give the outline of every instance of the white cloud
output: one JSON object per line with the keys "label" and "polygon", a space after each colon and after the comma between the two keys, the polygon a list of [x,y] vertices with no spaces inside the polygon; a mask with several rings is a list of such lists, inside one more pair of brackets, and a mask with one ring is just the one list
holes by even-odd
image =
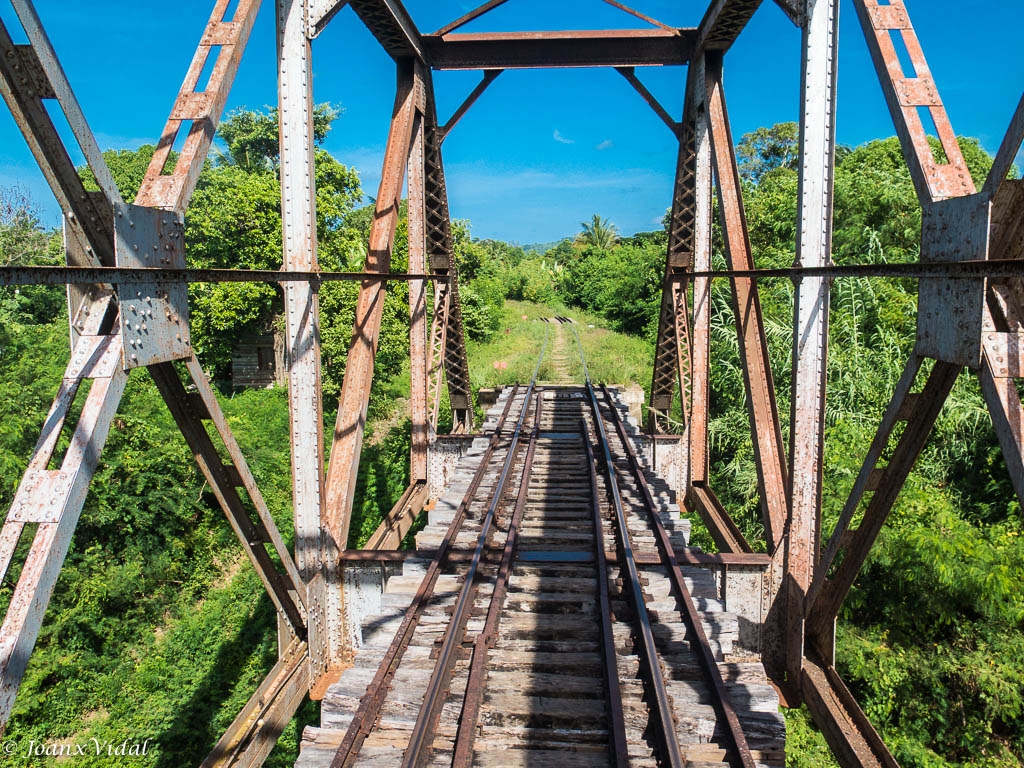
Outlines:
{"label": "white cloud", "polygon": [[606,139],[601,142],[595,147],[596,150],[601,151],[609,149],[615,145],[611,139]]}
{"label": "white cloud", "polygon": [[553,133],[553,138],[556,142],[564,144],[574,144],[575,140],[564,137],[558,129],[555,129]]}
{"label": "white cloud", "polygon": [[608,190],[614,193],[621,193],[653,188],[672,182],[670,176],[645,169],[629,169],[618,171],[590,173],[576,172],[554,172],[532,168],[511,171],[489,167],[483,164],[469,163],[448,166],[446,174],[449,191],[456,189],[462,194],[478,199],[494,196],[505,197],[512,193],[535,192],[545,190],[563,191],[568,190]]}

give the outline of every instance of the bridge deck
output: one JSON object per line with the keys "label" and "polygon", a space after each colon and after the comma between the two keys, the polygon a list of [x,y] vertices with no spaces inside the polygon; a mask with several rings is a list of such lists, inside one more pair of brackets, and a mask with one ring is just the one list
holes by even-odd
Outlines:
{"label": "bridge deck", "polygon": [[[689,529],[666,483],[642,467],[643,480],[631,474],[630,457],[614,423],[635,434],[623,407],[611,393],[595,393],[595,410],[584,387],[544,386],[505,390],[489,414],[484,435],[476,439],[416,540],[420,555],[406,558],[401,574],[388,579],[379,614],[364,619],[354,664],[322,700],[321,728],[307,728],[297,766],[413,764],[418,749],[420,764],[443,765],[676,765],[741,764],[715,691],[723,690],[743,732],[752,765],[784,766],[785,725],[756,651],[740,645],[740,618],[726,609],[720,572],[695,566],[680,568],[723,688],[717,690],[701,663],[701,640],[686,622],[684,601],[673,589],[672,575],[658,551],[656,525],[644,505],[644,482],[674,551],[687,552]],[[623,550],[607,468],[602,465],[595,412],[603,422],[633,558]],[[669,760],[662,723],[671,723],[679,755]],[[654,645],[655,663],[646,660],[644,620]],[[481,559],[468,589],[465,581],[478,545]],[[661,713],[652,668],[663,690],[667,711]],[[642,606],[632,601],[632,578],[642,596]],[[522,414],[522,432],[514,435],[511,426]],[[482,532],[491,508],[495,524]],[[443,669],[446,644],[455,649]]]}

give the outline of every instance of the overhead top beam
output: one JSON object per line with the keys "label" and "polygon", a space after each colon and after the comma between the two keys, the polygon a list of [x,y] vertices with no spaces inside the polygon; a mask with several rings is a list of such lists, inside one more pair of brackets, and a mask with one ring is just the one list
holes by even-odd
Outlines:
{"label": "overhead top beam", "polygon": [[416,25],[400,0],[350,0],[348,3],[389,55],[393,58],[412,57],[424,62],[421,36]]}
{"label": "overhead top beam", "polygon": [[424,50],[432,68],[436,70],[588,67],[625,67],[683,65],[688,63],[695,47],[696,29],[667,29],[637,30],[555,31],[430,35],[421,37]]}
{"label": "overhead top beam", "polygon": [[696,44],[696,48],[707,50],[728,50],[738,37],[763,0],[714,0],[704,17],[698,29]]}

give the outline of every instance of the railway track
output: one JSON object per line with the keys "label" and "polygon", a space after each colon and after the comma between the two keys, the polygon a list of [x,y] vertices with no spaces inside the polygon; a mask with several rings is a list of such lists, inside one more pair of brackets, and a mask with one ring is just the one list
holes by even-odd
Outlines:
{"label": "railway track", "polygon": [[729,659],[737,619],[726,613],[708,571],[680,567],[674,552],[686,546],[687,531],[665,485],[650,480],[633,448],[629,426],[610,391],[584,386],[538,386],[535,380],[504,393],[491,417],[492,437],[478,441],[449,491],[448,506],[461,497],[451,514],[432,521],[417,543],[433,556],[406,561],[406,573],[391,580],[392,612],[364,626],[364,650],[323,701],[322,729],[308,729],[297,768],[317,766],[637,766],[784,765],[784,730],[777,699],[757,661]]}

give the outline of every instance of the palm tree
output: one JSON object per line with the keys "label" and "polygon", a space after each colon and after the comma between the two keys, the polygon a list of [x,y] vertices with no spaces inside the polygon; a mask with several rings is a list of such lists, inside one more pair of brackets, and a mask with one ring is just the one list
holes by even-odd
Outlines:
{"label": "palm tree", "polygon": [[609,221],[605,220],[599,215],[594,214],[591,223],[581,222],[583,230],[577,236],[576,240],[579,245],[591,246],[604,251],[610,250],[618,242],[617,227]]}

